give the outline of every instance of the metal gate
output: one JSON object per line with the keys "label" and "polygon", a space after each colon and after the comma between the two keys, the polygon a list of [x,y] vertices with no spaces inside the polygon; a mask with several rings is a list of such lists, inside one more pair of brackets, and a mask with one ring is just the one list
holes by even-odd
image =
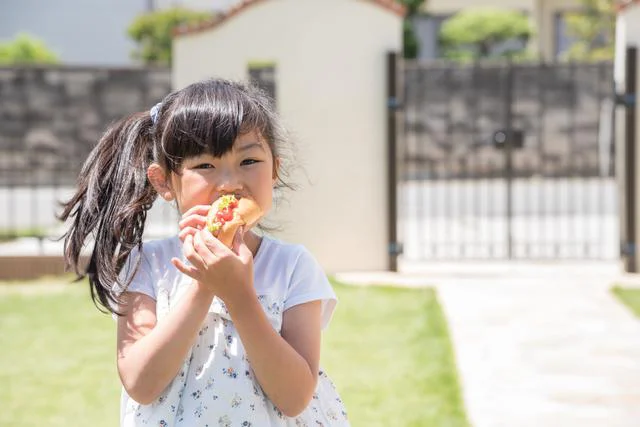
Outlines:
{"label": "metal gate", "polygon": [[[393,147],[398,160],[392,173],[397,177],[397,233],[395,241],[402,242],[402,259],[409,261],[440,259],[613,259],[619,256],[619,228],[617,195],[613,166],[613,65],[609,63],[525,64],[503,63],[477,63],[470,66],[402,61],[401,66],[396,65],[398,96],[390,91],[390,107],[398,107],[389,122],[396,124],[397,147]],[[391,252],[400,253],[399,246],[392,245]]]}

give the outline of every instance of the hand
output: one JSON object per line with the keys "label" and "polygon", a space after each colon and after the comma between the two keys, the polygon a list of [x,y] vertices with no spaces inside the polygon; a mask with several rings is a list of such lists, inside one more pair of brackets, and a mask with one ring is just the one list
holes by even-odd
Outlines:
{"label": "hand", "polygon": [[199,230],[185,234],[183,245],[183,252],[191,265],[187,265],[177,258],[172,259],[173,265],[180,271],[193,279],[201,286],[220,298],[229,306],[240,304],[255,293],[253,285],[253,257],[243,238],[244,231],[242,227],[236,232],[231,250],[217,239],[207,230]]}
{"label": "hand", "polygon": [[192,238],[197,232],[206,228],[207,216],[212,205],[196,205],[183,214],[179,224],[180,229],[179,236],[180,240],[184,243],[187,236],[191,234]]}

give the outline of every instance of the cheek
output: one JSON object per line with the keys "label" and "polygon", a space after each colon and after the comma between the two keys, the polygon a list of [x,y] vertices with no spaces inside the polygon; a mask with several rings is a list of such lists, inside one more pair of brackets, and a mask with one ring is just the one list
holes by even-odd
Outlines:
{"label": "cheek", "polygon": [[194,206],[200,204],[205,204],[209,203],[208,197],[210,192],[207,191],[210,186],[205,178],[196,174],[185,174],[182,178],[179,185],[180,189],[179,193],[180,207],[183,212]]}
{"label": "cheek", "polygon": [[272,205],[273,193],[273,181],[272,172],[270,169],[268,172],[262,171],[259,176],[256,176],[254,189],[255,195],[264,210],[270,209]]}

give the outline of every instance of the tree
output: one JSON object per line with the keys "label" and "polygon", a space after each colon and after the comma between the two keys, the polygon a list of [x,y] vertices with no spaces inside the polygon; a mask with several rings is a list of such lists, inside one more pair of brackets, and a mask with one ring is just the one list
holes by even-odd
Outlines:
{"label": "tree", "polygon": [[0,64],[7,65],[34,64],[49,64],[58,63],[59,59],[56,53],[49,49],[44,42],[39,39],[25,33],[20,33],[14,40],[0,44]]}
{"label": "tree", "polygon": [[[504,57],[521,55],[526,49],[526,43],[533,32],[528,19],[525,15],[517,11],[488,8],[469,8],[458,13],[444,23],[440,31],[440,38],[446,57],[453,59],[475,59],[495,56]],[[516,47],[504,47],[511,41],[518,42]]]}
{"label": "tree", "polygon": [[414,29],[413,18],[418,15],[425,1],[426,0],[402,0],[401,2],[406,8],[406,13],[403,25],[403,56],[408,59],[413,59],[417,57],[419,52],[419,41]]}
{"label": "tree", "polygon": [[147,64],[170,66],[172,55],[172,36],[175,29],[182,25],[193,25],[216,18],[208,12],[195,11],[178,7],[174,8],[162,9],[140,15],[132,22],[127,31],[129,36],[137,45],[131,56]]}
{"label": "tree", "polygon": [[601,60],[612,59],[614,54],[616,12],[615,0],[581,0],[581,11],[565,15],[568,34],[574,41],[565,56],[569,59],[578,60]]}

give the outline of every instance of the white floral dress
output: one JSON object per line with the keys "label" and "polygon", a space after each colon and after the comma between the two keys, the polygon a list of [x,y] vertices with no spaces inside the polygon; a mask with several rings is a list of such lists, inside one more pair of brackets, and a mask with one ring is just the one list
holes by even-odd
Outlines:
{"label": "white floral dress", "polygon": [[[254,375],[233,322],[223,302],[216,297],[211,305],[208,316],[178,374],[156,401],[148,405],[136,403],[123,389],[121,407],[121,426],[204,427],[224,426],[229,427],[306,426],[349,426],[347,414],[335,387],[324,371],[320,370],[317,388],[309,405],[300,415],[293,417],[284,416],[266,396]],[[255,284],[259,300],[271,324],[277,331],[281,331],[283,311],[291,306],[313,300],[322,300],[324,327],[328,324],[336,302],[335,294],[321,269],[311,255],[302,246],[286,244],[265,236],[254,261]],[[178,239],[167,239],[147,243],[143,246],[141,267],[128,290],[146,293],[155,298],[158,322],[162,322],[190,283],[190,279],[182,275],[167,261],[172,256],[182,256]],[[153,290],[147,286],[153,282]]]}

